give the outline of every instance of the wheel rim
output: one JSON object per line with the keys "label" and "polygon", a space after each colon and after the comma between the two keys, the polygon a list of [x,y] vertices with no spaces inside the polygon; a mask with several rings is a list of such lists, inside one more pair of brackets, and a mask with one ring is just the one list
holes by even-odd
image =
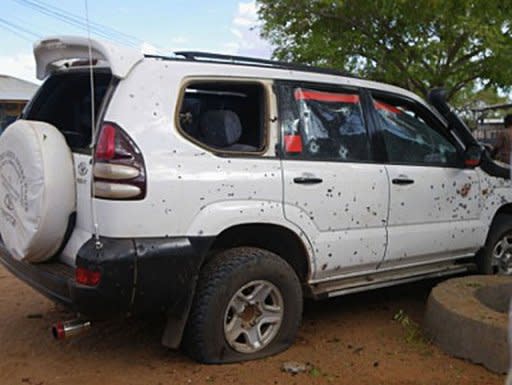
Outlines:
{"label": "wheel rim", "polygon": [[492,261],[493,267],[498,274],[505,274],[509,275],[512,274],[512,234],[510,233],[503,236],[495,245],[493,249],[492,256]]}
{"label": "wheel rim", "polygon": [[284,305],[281,293],[277,287],[268,281],[260,280],[249,282],[236,292],[229,302],[224,317],[224,335],[227,342],[233,349],[241,353],[252,353],[262,349],[268,345],[278,333],[282,322],[284,311]]}

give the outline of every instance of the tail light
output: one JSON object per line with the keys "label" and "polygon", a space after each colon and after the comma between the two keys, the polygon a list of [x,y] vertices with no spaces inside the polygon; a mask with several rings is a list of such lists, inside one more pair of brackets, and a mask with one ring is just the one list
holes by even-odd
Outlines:
{"label": "tail light", "polygon": [[97,286],[100,282],[101,278],[101,274],[99,271],[95,271],[87,269],[83,267],[77,267],[75,271],[75,279],[77,283],[88,286]]}
{"label": "tail light", "polygon": [[95,150],[95,159],[93,172],[94,176],[93,192],[95,197],[99,198],[117,200],[136,200],[143,199],[146,194],[146,178],[144,162],[142,155],[140,151],[128,135],[119,127],[112,123],[105,123],[101,128]]}

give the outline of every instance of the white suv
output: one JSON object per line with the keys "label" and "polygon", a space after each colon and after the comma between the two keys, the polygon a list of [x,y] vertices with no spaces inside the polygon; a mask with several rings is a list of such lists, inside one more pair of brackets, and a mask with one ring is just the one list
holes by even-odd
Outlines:
{"label": "white suv", "polygon": [[181,346],[196,360],[209,363],[233,362],[267,356],[286,349],[293,341],[300,324],[303,296],[319,299],[433,277],[472,271],[509,273],[512,269],[512,189],[508,172],[491,161],[437,93],[432,96],[433,108],[406,90],[321,69],[256,59],[192,52],[177,53],[172,57],[144,56],[135,51],[82,38],[57,36],[35,44],[38,77],[46,80],[19,120],[11,125],[0,138],[0,204],[2,244],[0,259],[11,272],[50,298],[69,306],[82,316],[71,328],[61,324],[53,331],[60,337],[89,321],[116,315],[165,312],[169,321],[162,342],[169,347]]}

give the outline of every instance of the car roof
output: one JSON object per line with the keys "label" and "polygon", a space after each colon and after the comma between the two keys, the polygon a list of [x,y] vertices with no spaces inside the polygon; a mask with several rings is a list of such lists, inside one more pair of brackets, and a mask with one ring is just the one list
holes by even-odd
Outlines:
{"label": "car roof", "polygon": [[303,82],[332,84],[364,88],[388,92],[412,99],[428,106],[422,98],[410,91],[390,84],[368,80],[333,69],[314,67],[304,65],[236,56],[205,53],[201,52],[202,55],[212,55],[212,57],[221,57],[243,59],[239,60],[222,59],[214,60],[207,58],[180,57],[178,52],[178,56],[171,57],[154,55],[145,55],[145,60],[159,60],[175,66],[182,67],[192,76],[216,76],[223,77],[227,75],[226,67],[229,67],[229,77],[243,77],[259,79],[285,80]]}

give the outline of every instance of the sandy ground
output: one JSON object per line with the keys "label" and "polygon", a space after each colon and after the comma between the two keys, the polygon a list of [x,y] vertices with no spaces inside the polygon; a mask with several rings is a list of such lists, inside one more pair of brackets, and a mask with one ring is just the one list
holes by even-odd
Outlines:
{"label": "sandy ground", "polygon": [[[55,384],[78,385],[87,384],[124,385],[137,384],[152,385],[175,384],[353,384],[479,384],[503,384],[504,376],[495,375],[481,366],[450,357],[423,339],[415,323],[421,322],[427,296],[435,281],[398,287],[319,302],[307,302],[303,322],[298,339],[293,347],[280,355],[258,361],[222,366],[208,366],[196,364],[180,352],[166,350],[160,345],[159,340],[164,325],[162,320],[121,320],[98,324],[88,334],[66,342],[55,342],[50,335],[49,327],[55,320],[73,318],[21,282],[0,266],[0,384],[51,385]],[[295,375],[282,372],[281,367],[286,361],[297,361],[309,364],[309,371]]]}

